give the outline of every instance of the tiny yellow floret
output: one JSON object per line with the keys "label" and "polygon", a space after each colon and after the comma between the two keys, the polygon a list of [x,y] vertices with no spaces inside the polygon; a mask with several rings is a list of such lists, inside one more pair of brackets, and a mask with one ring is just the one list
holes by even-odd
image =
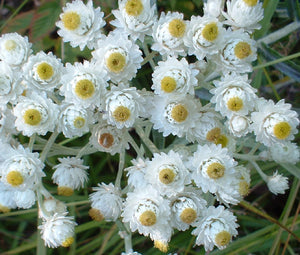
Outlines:
{"label": "tiny yellow floret", "polygon": [[227,102],[227,108],[232,111],[238,111],[242,109],[243,107],[243,100],[241,98],[237,97],[234,97],[230,98]]}
{"label": "tiny yellow floret", "polygon": [[123,71],[126,65],[126,59],[124,55],[118,52],[114,52],[109,55],[109,56],[106,60],[106,65],[108,69],[112,72],[117,73],[119,73]]}
{"label": "tiny yellow floret", "polygon": [[250,7],[253,7],[257,5],[258,1],[259,0],[243,0],[246,5]]}
{"label": "tiny yellow floret", "polygon": [[76,30],[79,26],[81,21],[80,19],[80,15],[76,12],[71,11],[69,12],[64,13],[62,18],[62,22],[64,26],[67,30]]}
{"label": "tiny yellow floret", "polygon": [[29,125],[34,126],[38,125],[41,121],[42,120],[42,116],[40,112],[36,109],[29,109],[27,110],[26,110],[23,116],[23,119],[25,123]]}
{"label": "tiny yellow floret", "polygon": [[167,76],[165,76],[161,81],[161,90],[165,92],[165,93],[169,93],[173,92],[176,88],[176,81],[173,77]]}
{"label": "tiny yellow floret", "polygon": [[180,123],[184,121],[185,121],[188,116],[188,112],[185,106],[181,104],[179,104],[173,107],[171,112],[171,116],[176,122]]}
{"label": "tiny yellow floret", "polygon": [[57,190],[58,195],[63,196],[69,196],[73,195],[74,191],[72,188],[65,186],[59,186],[58,185]]}
{"label": "tiny yellow floret", "polygon": [[73,237],[69,237],[63,242],[62,242],[61,246],[64,247],[68,247],[74,242],[74,238]]}
{"label": "tiny yellow floret", "polygon": [[289,136],[291,131],[291,127],[289,123],[284,121],[285,122],[280,122],[275,125],[273,129],[274,134],[276,138],[281,140],[285,139]]}
{"label": "tiny yellow floret", "polygon": [[127,14],[131,16],[135,16],[135,17],[140,15],[142,12],[144,8],[143,4],[141,0],[128,0],[125,5],[125,10]]}
{"label": "tiny yellow floret", "polygon": [[212,142],[216,143],[221,134],[221,129],[217,127],[215,128],[214,128],[207,132],[206,136],[206,140]]}
{"label": "tiny yellow floret", "polygon": [[92,207],[89,211],[89,215],[93,220],[98,221],[99,221],[99,222],[103,220],[104,218],[103,214],[100,212],[100,210],[93,208]]}
{"label": "tiny yellow floret", "polygon": [[213,142],[218,145],[219,144],[223,147],[221,148],[225,148],[226,147],[228,143],[228,139],[226,135],[222,134],[220,134],[218,138]]}
{"label": "tiny yellow floret", "polygon": [[251,46],[246,42],[240,42],[238,43],[237,43],[234,49],[234,53],[237,58],[242,59],[247,58],[250,54],[251,56],[252,51],[251,50]]}
{"label": "tiny yellow floret", "polygon": [[98,138],[98,143],[105,148],[109,148],[113,145],[114,141],[114,136],[112,134],[108,133],[103,133],[102,135],[101,133],[99,140]]}
{"label": "tiny yellow floret", "polygon": [[222,231],[217,234],[216,233],[215,240],[215,244],[217,244],[219,246],[224,246],[228,244],[230,242],[231,238],[231,234],[227,231],[223,230],[225,231]]}
{"label": "tiny yellow floret", "polygon": [[222,177],[222,175],[223,177],[225,172],[225,168],[221,163],[215,162],[213,163],[208,166],[206,171],[208,176],[213,179],[217,179]]}
{"label": "tiny yellow floret", "polygon": [[83,127],[85,124],[85,119],[83,117],[79,116],[78,117],[77,116],[73,122],[74,127],[79,129]]}
{"label": "tiny yellow floret", "polygon": [[210,23],[206,25],[205,26],[202,30],[202,32],[201,32],[204,39],[210,42],[214,41],[217,38],[218,34],[218,27],[216,23],[215,22],[211,22],[213,23]]}
{"label": "tiny yellow floret", "polygon": [[6,40],[4,46],[7,51],[11,51],[15,49],[17,47],[17,43],[13,40]]}
{"label": "tiny yellow floret", "polygon": [[165,253],[167,252],[169,247],[168,248],[168,243],[163,242],[158,240],[154,240],[154,247],[158,249],[162,252]]}
{"label": "tiny yellow floret", "polygon": [[184,33],[185,33],[186,25],[183,20],[179,19],[173,19],[169,24],[169,30],[170,34],[174,37],[179,38],[183,37]]}
{"label": "tiny yellow floret", "polygon": [[53,76],[54,72],[53,67],[49,64],[45,62],[41,62],[43,63],[40,63],[37,67],[36,71],[40,79],[44,80],[48,80]]}
{"label": "tiny yellow floret", "polygon": [[187,224],[192,224],[190,223],[194,222],[197,217],[197,212],[192,208],[186,208],[181,212],[180,217],[181,221]]}
{"label": "tiny yellow floret", "polygon": [[149,210],[148,210],[144,212],[140,215],[139,219],[140,223],[144,226],[153,226],[156,222],[156,216],[154,212]]}
{"label": "tiny yellow floret", "polygon": [[248,182],[247,182],[243,180],[239,182],[239,194],[243,197],[249,194],[249,190],[250,186],[249,186]]}
{"label": "tiny yellow floret", "polygon": [[161,183],[162,181],[162,183],[167,185],[168,184],[172,183],[174,180],[176,176],[176,174],[172,169],[168,168],[166,168],[162,169],[159,173],[159,179]]}
{"label": "tiny yellow floret", "polygon": [[130,118],[131,114],[130,109],[126,108],[128,107],[122,106],[118,106],[114,111],[112,114],[113,118],[117,121],[120,122],[124,122],[128,120]]}
{"label": "tiny yellow floret", "polygon": [[75,92],[78,97],[82,99],[86,99],[91,98],[94,94],[95,90],[95,86],[94,86],[93,82],[87,79],[82,79],[77,82],[75,86]]}
{"label": "tiny yellow floret", "polygon": [[11,171],[7,174],[6,178],[7,182],[11,185],[15,187],[21,185],[24,181],[22,174],[18,171]]}

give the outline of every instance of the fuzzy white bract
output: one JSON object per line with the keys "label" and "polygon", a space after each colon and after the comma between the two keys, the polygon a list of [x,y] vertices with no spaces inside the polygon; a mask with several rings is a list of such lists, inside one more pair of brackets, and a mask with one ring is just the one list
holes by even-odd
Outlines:
{"label": "fuzzy white bract", "polygon": [[17,206],[15,200],[13,199],[12,198],[14,194],[15,190],[11,187],[7,185],[5,185],[1,180],[0,185],[0,213],[6,213],[10,211],[11,209],[15,209]]}
{"label": "fuzzy white bract", "polygon": [[300,159],[300,154],[299,147],[294,143],[288,142],[283,144],[277,143],[270,147],[270,151],[272,159],[276,162],[279,163],[285,163],[296,164]]}
{"label": "fuzzy white bract", "polygon": [[129,186],[136,188],[142,188],[146,187],[148,183],[147,182],[145,179],[145,172],[148,165],[148,163],[149,159],[145,159],[145,160],[141,158],[136,158],[138,159],[133,159],[131,162],[133,165],[130,167],[124,169],[124,171],[127,171],[127,174],[126,174],[128,178],[127,181]]}
{"label": "fuzzy white bract", "polygon": [[226,121],[227,127],[231,134],[232,134],[236,137],[241,137],[246,135],[250,130],[250,118],[249,118],[246,116],[234,114],[228,119],[227,123]]}
{"label": "fuzzy white bract", "polygon": [[287,189],[289,188],[288,183],[288,178],[283,176],[283,175],[277,173],[277,172],[278,171],[274,172],[272,176],[268,176],[267,179],[267,185],[269,189],[272,193],[276,195],[279,194],[284,194]]}

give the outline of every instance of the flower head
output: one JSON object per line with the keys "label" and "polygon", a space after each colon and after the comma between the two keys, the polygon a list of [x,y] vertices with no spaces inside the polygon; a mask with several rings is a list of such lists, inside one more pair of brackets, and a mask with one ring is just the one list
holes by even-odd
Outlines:
{"label": "flower head", "polygon": [[276,195],[279,194],[283,194],[286,192],[284,191],[288,189],[288,178],[283,176],[282,175],[277,173],[277,171],[271,176],[267,177],[267,185],[269,189],[272,193]]}

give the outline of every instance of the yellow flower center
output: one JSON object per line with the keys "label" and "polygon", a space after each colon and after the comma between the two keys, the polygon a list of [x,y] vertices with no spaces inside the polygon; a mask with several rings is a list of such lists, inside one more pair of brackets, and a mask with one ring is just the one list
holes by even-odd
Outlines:
{"label": "yellow flower center", "polygon": [[105,148],[109,148],[113,145],[114,141],[114,138],[112,134],[108,133],[103,133],[102,135],[101,133],[99,140],[98,138],[98,143]]}
{"label": "yellow flower center", "polygon": [[21,185],[23,182],[24,181],[23,177],[19,171],[11,171],[7,174],[6,178],[7,182],[11,185],[15,187]]}
{"label": "yellow flower center", "polygon": [[17,43],[13,40],[6,40],[4,46],[7,51],[11,51],[15,49],[17,45]]}
{"label": "yellow flower center", "polygon": [[80,19],[80,15],[76,12],[70,11],[72,12],[68,12],[64,13],[62,18],[62,22],[64,26],[67,30],[74,30],[78,28],[80,24],[81,20]]}
{"label": "yellow flower center", "polygon": [[226,135],[222,134],[215,140],[214,144],[215,142],[215,144],[219,144],[223,147],[222,148],[226,147],[228,143],[228,139]]}
{"label": "yellow flower center", "polygon": [[253,6],[257,5],[258,0],[243,0],[245,4],[249,6],[249,7],[253,7]]}
{"label": "yellow flower center", "polygon": [[188,112],[185,106],[181,104],[177,104],[179,105],[174,106],[171,112],[171,116],[175,121],[179,123],[185,121],[188,115]]}
{"label": "yellow flower center", "polygon": [[118,52],[114,52],[109,55],[109,56],[106,60],[106,65],[108,69],[112,72],[117,73],[122,72],[124,68],[126,65],[126,59],[124,55]]}
{"label": "yellow flower center", "polygon": [[242,109],[243,107],[243,100],[241,98],[237,97],[234,97],[230,98],[227,102],[227,106],[229,110],[234,111],[238,111]]}
{"label": "yellow flower center", "polygon": [[100,211],[100,210],[93,208],[92,207],[89,211],[89,215],[93,220],[101,222],[99,221],[101,221],[105,218],[104,217]]}
{"label": "yellow flower center", "polygon": [[211,130],[207,132],[206,139],[208,141],[216,143],[216,142],[220,136],[221,135],[221,131],[220,128],[216,127],[217,128],[214,128]]}
{"label": "yellow flower center", "polygon": [[285,139],[289,136],[291,131],[291,127],[289,123],[287,122],[280,122],[276,124],[273,129],[274,134],[276,138],[281,140]]}
{"label": "yellow flower center", "polygon": [[202,30],[202,35],[204,39],[210,42],[214,41],[217,38],[218,34],[218,28],[216,23],[215,22],[211,22],[213,23],[210,23],[206,25],[205,26]]}
{"label": "yellow flower center", "polygon": [[246,42],[240,42],[237,44],[236,45],[234,49],[234,53],[237,58],[242,59],[246,58],[247,57],[252,53],[251,48],[251,46]]}
{"label": "yellow flower center", "polygon": [[49,64],[45,62],[41,63],[37,66],[37,70],[36,71],[40,79],[44,80],[48,80],[49,79],[53,76],[54,72],[53,67]]}
{"label": "yellow flower center", "polygon": [[58,195],[63,196],[69,196],[73,195],[74,191],[72,188],[65,186],[59,186],[58,185],[57,190]]}
{"label": "yellow flower center", "polygon": [[7,207],[0,204],[0,213],[6,213],[10,212],[10,208]]}
{"label": "yellow flower center", "polygon": [[249,185],[246,181],[242,180],[244,181],[240,181],[239,186],[239,194],[244,197],[244,196],[248,195],[249,191]]}
{"label": "yellow flower center", "polygon": [[207,171],[206,171],[208,176],[213,179],[217,179],[222,177],[223,176],[225,171],[225,168],[221,163],[215,162],[211,164],[207,167]]}
{"label": "yellow flower center", "polygon": [[85,124],[85,119],[83,117],[79,116],[77,117],[76,117],[73,123],[74,127],[79,129],[83,127]]}
{"label": "yellow flower center", "polygon": [[112,114],[113,118],[117,121],[120,122],[124,122],[128,120],[130,118],[131,114],[130,110],[127,107],[123,106],[118,106],[114,111]]}
{"label": "yellow flower center", "polygon": [[215,239],[215,243],[219,246],[224,246],[228,244],[230,242],[231,238],[231,234],[227,231],[223,230],[225,231],[222,231],[217,234],[216,233]]}
{"label": "yellow flower center", "polygon": [[42,118],[42,116],[40,112],[36,109],[30,109],[26,110],[23,116],[23,119],[26,124],[33,126],[37,125],[41,122]]}
{"label": "yellow flower center", "polygon": [[172,77],[169,76],[165,76],[161,81],[161,90],[167,93],[173,92],[176,88],[176,80]]}
{"label": "yellow flower center", "polygon": [[192,208],[186,208],[181,212],[180,217],[181,221],[187,224],[190,224],[195,221],[195,220],[197,216],[197,215],[196,211]]}
{"label": "yellow flower center", "polygon": [[73,237],[68,237],[64,242],[63,241],[61,245],[63,246],[61,247],[68,247],[74,242],[74,238]]}
{"label": "yellow flower center", "polygon": [[82,99],[87,99],[93,96],[94,92],[95,92],[95,88],[94,83],[87,79],[82,79],[77,82],[75,86],[75,92],[78,97]]}
{"label": "yellow flower center", "polygon": [[133,16],[139,16],[142,12],[144,8],[142,2],[139,0],[128,0],[125,5],[125,10],[128,15]]}
{"label": "yellow flower center", "polygon": [[159,179],[161,183],[162,181],[162,183],[167,185],[168,184],[172,183],[174,180],[176,176],[176,174],[172,169],[168,168],[166,168],[162,169],[159,173]]}
{"label": "yellow flower center", "polygon": [[183,20],[179,19],[174,19],[169,23],[169,27],[168,28],[170,33],[173,37],[177,37],[178,38],[183,37],[184,33],[185,33],[186,25]]}
{"label": "yellow flower center", "polygon": [[144,211],[140,216],[139,219],[140,223],[144,226],[151,226],[155,224],[156,222],[156,215],[153,211],[147,210],[148,211]]}
{"label": "yellow flower center", "polygon": [[154,243],[154,247],[158,249],[162,252],[165,253],[167,252],[169,247],[168,248],[168,243],[163,242],[158,240],[155,240]]}

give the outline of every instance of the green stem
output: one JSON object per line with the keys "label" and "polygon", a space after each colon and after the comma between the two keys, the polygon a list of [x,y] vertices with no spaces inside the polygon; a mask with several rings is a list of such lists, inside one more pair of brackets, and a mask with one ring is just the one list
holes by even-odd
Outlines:
{"label": "green stem", "polygon": [[[38,231],[37,236],[37,244],[36,255],[47,255],[47,252],[46,247],[44,243],[44,241],[41,237],[40,233]],[[42,219],[40,218],[38,218],[37,222],[38,226],[41,225],[42,221]]]}
{"label": "green stem", "polygon": [[136,125],[135,128],[136,131],[144,143],[149,149],[152,153],[152,154],[157,153],[159,153],[159,150],[158,149],[145,133],[143,129],[138,125]]}
{"label": "green stem", "polygon": [[50,151],[51,147],[54,143],[56,138],[58,135],[59,134],[57,130],[55,130],[51,135],[46,144],[40,156],[40,160],[43,162],[44,162],[46,158],[49,151]]}
{"label": "green stem", "polygon": [[91,147],[90,143],[88,143],[80,149],[76,157],[76,158],[80,158],[85,154],[88,149],[89,151],[89,147],[90,149]]}
{"label": "green stem", "polygon": [[251,155],[251,153],[245,154],[233,153],[233,157],[239,159],[249,161],[254,161],[262,159],[260,157],[260,156],[255,155]]}
{"label": "green stem", "polygon": [[137,158],[142,158],[143,156],[143,152],[140,148],[136,143],[132,137],[127,131],[125,134],[125,135],[131,145],[136,152],[137,154]]}
{"label": "green stem", "polygon": [[[153,52],[150,54],[148,47],[148,46],[144,41],[143,45],[143,49],[146,56],[145,60],[146,59],[147,59],[146,62],[150,61],[149,62],[151,67],[154,71],[155,66],[155,63],[154,63],[152,54]],[[143,63],[145,61],[144,59]]]}
{"label": "green stem", "polygon": [[268,176],[265,174],[264,173],[259,166],[255,161],[249,160],[249,161],[254,167],[259,174],[266,183],[268,180]]}
{"label": "green stem", "polygon": [[34,133],[30,138],[29,142],[28,147],[30,150],[31,151],[32,151],[36,136],[36,133]]}
{"label": "green stem", "polygon": [[120,188],[121,190],[121,180],[123,173],[123,171],[125,163],[125,149],[122,149],[119,155],[119,163],[117,176],[115,182],[115,186],[116,188]]}

